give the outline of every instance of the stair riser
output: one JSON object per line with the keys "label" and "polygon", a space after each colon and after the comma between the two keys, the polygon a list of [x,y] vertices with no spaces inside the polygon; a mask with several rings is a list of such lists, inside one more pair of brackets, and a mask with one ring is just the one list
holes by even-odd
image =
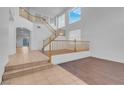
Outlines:
{"label": "stair riser", "polygon": [[26,75],[36,72],[47,69],[52,67],[52,65],[46,65],[48,66],[44,66],[40,67],[27,70],[21,71],[15,73],[9,74],[3,76],[3,81],[14,78]]}
{"label": "stair riser", "polygon": [[47,62],[48,61],[43,61],[45,62],[35,62],[23,64],[12,66],[8,66],[5,68],[5,72],[7,72],[15,70],[22,69],[34,66],[37,66]]}

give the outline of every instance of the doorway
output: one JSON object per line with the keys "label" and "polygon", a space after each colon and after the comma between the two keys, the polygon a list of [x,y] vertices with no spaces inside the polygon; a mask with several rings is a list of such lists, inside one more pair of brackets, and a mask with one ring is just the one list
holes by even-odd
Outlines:
{"label": "doorway", "polygon": [[29,39],[25,38],[23,38],[23,46],[28,46],[29,48]]}
{"label": "doorway", "polygon": [[21,48],[26,47],[30,48],[30,30],[29,30],[25,28],[17,28],[16,31],[16,48]]}

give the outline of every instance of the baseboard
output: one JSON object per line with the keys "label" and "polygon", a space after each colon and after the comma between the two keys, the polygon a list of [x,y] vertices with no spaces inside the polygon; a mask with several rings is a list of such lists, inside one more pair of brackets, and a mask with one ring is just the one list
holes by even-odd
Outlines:
{"label": "baseboard", "polygon": [[65,54],[56,55],[52,56],[52,61],[50,61],[54,64],[59,64],[67,62],[76,60],[88,57],[92,56],[90,55],[90,51],[84,51],[86,52],[82,51],[84,52],[77,52]]}
{"label": "baseboard", "polygon": [[3,63],[0,67],[0,85],[2,83],[2,79],[5,69],[5,67],[8,62],[8,57],[4,57],[3,59],[2,57],[1,63]]}
{"label": "baseboard", "polygon": [[104,60],[115,62],[119,63],[123,63],[124,65],[124,61],[112,59],[113,58],[108,58],[96,56],[90,56],[92,57]]}
{"label": "baseboard", "polygon": [[5,69],[3,68],[1,69],[0,70],[0,84],[2,84],[2,79]]}

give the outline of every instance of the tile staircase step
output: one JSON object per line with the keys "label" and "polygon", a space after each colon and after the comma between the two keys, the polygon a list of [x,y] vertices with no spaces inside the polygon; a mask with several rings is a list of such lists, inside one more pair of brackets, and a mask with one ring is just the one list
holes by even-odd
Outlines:
{"label": "tile staircase step", "polygon": [[41,64],[45,64],[48,63],[48,60],[44,60],[42,61],[36,62],[32,62],[21,64],[16,65],[8,66],[5,67],[5,72],[7,72],[20,69],[24,68],[22,69],[26,68],[39,65]]}
{"label": "tile staircase step", "polygon": [[33,73],[39,71],[51,68],[53,65],[50,63],[42,63],[44,64],[34,65],[29,67],[23,68],[18,69],[5,72],[3,76],[3,81],[14,78],[22,76]]}

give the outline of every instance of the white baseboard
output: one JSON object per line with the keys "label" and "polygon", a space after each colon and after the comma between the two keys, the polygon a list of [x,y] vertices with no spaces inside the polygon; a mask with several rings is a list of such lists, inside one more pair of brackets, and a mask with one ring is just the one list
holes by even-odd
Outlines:
{"label": "white baseboard", "polygon": [[124,60],[117,59],[113,58],[107,57],[95,56],[91,56],[93,57],[105,60],[111,61],[115,62],[124,63]]}
{"label": "white baseboard", "polygon": [[0,58],[0,64],[1,62],[0,67],[0,83],[1,85],[3,75],[4,73],[5,67],[8,62],[8,57],[4,57]]}
{"label": "white baseboard", "polygon": [[2,82],[2,77],[4,73],[4,67],[2,68],[0,68],[0,85]]}

